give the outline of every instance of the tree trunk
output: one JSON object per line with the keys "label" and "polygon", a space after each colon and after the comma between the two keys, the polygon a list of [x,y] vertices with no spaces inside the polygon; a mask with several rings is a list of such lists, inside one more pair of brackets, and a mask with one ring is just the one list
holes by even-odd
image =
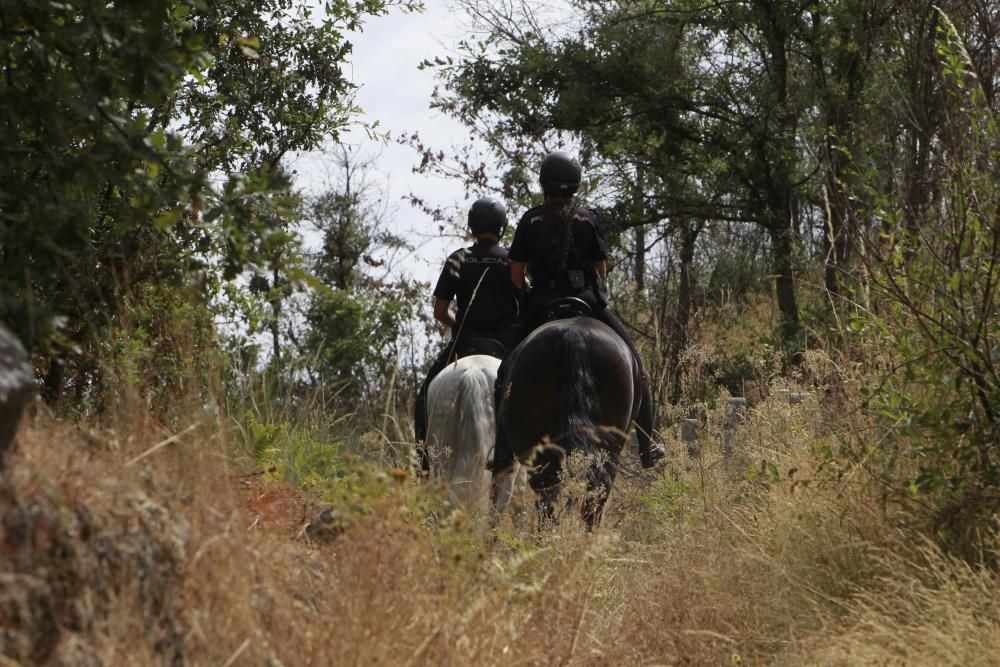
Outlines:
{"label": "tree trunk", "polygon": [[828,292],[833,295],[841,295],[841,288],[838,276],[848,261],[852,232],[850,221],[851,217],[848,188],[845,181],[848,177],[849,157],[843,154],[843,148],[838,137],[845,136],[850,130],[850,122],[835,111],[828,122],[828,129],[824,144],[824,158],[826,175],[824,192],[826,221],[823,237],[824,265],[824,283]]}
{"label": "tree trunk", "polygon": [[688,342],[688,327],[694,307],[694,277],[692,272],[695,245],[702,226],[684,219],[678,226],[680,241],[679,251],[680,269],[678,292],[678,306],[671,333],[669,364],[672,376],[670,402],[675,405],[679,403],[682,397],[680,357]]}
{"label": "tree trunk", "polygon": [[646,258],[645,245],[646,239],[645,228],[643,225],[635,226],[635,263],[634,272],[637,291],[642,292],[645,287],[645,262]]}
{"label": "tree trunk", "polygon": [[279,289],[279,279],[280,281],[279,266],[280,258],[277,258],[272,269],[272,296],[270,303],[272,310],[272,318],[270,324],[270,329],[272,338],[273,352],[273,358],[276,370],[280,370],[281,355],[280,354],[280,331],[279,324],[281,309],[281,301]]}
{"label": "tree trunk", "polygon": [[62,394],[65,376],[65,366],[61,360],[54,355],[52,355],[49,360],[48,369],[43,379],[42,396],[46,403],[51,406],[57,402]]}
{"label": "tree trunk", "polygon": [[760,28],[766,40],[767,81],[768,95],[764,98],[768,105],[765,123],[759,130],[757,159],[763,171],[764,210],[760,221],[771,236],[776,299],[780,314],[779,336],[785,346],[798,347],[799,320],[793,273],[794,201],[793,173],[796,152],[795,140],[797,125],[797,114],[789,99],[789,68],[788,43],[795,17],[788,13],[791,7],[786,4],[770,0],[755,0],[754,5],[760,16]]}
{"label": "tree trunk", "polygon": [[772,264],[774,273],[775,293],[780,316],[779,334],[783,343],[797,348],[799,344],[800,326],[793,270],[793,259],[794,247],[792,231],[789,224],[768,227],[772,244]]}
{"label": "tree trunk", "polygon": [[914,37],[918,42],[909,74],[910,84],[910,107],[912,111],[912,119],[908,134],[908,153],[904,162],[904,196],[903,214],[906,228],[916,235],[926,207],[931,200],[931,185],[934,178],[931,172],[931,147],[937,124],[935,104],[936,70],[936,46],[938,23],[938,14],[935,8],[929,5],[924,7],[920,30]]}
{"label": "tree trunk", "polygon": [[[821,157],[824,173],[824,206],[825,218],[823,240],[824,266],[824,285],[831,295],[841,295],[840,275],[846,268],[856,232],[855,217],[850,197],[855,150],[859,140],[855,124],[866,80],[867,66],[872,54],[872,44],[891,10],[883,8],[879,10],[861,5],[857,9],[863,15],[849,19],[839,15],[830,16],[821,9],[812,9],[814,33],[812,63],[825,126]],[[835,23],[835,31],[831,36],[826,33],[827,20]]]}

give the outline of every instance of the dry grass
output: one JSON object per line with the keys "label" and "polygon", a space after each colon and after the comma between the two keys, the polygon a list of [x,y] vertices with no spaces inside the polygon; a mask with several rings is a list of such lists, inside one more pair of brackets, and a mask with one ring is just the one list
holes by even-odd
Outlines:
{"label": "dry grass", "polygon": [[876,556],[886,573],[872,589],[860,592],[846,604],[846,613],[828,622],[828,635],[805,642],[800,653],[787,660],[788,664],[845,665],[865,664],[878,665],[930,665],[955,666],[996,665],[1000,652],[1000,583],[995,572],[979,569],[944,555],[932,545],[922,544],[915,549],[911,560],[900,560],[898,553],[883,551]]}
{"label": "dry grass", "polygon": [[[102,573],[103,580],[78,580],[67,599],[88,615],[85,621],[57,614],[49,639],[59,641],[48,661],[65,664],[162,664],[178,657],[193,665],[472,664],[718,665],[723,664],[987,664],[998,652],[996,576],[947,559],[899,531],[864,475],[829,462],[820,470],[818,452],[834,443],[837,429],[864,427],[826,415],[816,397],[791,407],[777,385],[730,435],[734,456],[722,456],[722,408],[709,411],[701,458],[689,459],[675,439],[669,464],[657,473],[638,473],[627,459],[602,528],[590,535],[574,517],[539,532],[530,517],[505,518],[492,546],[484,543],[478,521],[444,506],[442,491],[405,477],[370,473],[374,490],[352,515],[352,526],[327,545],[303,539],[300,530],[315,501],[294,490],[243,476],[232,467],[225,423],[207,416],[172,443],[152,450],[169,436],[134,407],[117,428],[93,432],[38,417],[23,430],[10,474],[22,504],[54,526],[75,557],[55,560],[52,540],[21,545],[36,558],[0,565],[0,572],[18,568],[54,586],[74,573]],[[109,567],[100,535],[116,541],[120,566]],[[24,628],[0,605],[0,627],[31,634]],[[23,664],[33,660],[8,642],[4,651]],[[58,561],[68,572],[52,571]]]}

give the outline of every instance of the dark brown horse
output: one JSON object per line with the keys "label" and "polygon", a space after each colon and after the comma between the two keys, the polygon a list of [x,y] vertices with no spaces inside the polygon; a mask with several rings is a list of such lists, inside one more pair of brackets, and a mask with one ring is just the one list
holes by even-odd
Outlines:
{"label": "dark brown horse", "polygon": [[[639,368],[627,345],[611,328],[590,316],[551,321],[536,329],[514,350],[506,363],[498,423],[513,454],[523,463],[530,465],[529,485],[538,493],[540,509],[552,518],[564,475],[564,459],[575,451],[590,456],[586,471],[588,495],[581,510],[589,527],[597,524],[613,482],[618,457],[638,408],[641,392]],[[495,509],[500,511],[506,503],[504,471],[495,472]]]}

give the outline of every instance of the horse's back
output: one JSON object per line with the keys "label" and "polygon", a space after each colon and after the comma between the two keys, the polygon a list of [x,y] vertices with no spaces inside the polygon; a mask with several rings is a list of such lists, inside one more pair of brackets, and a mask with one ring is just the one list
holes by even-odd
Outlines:
{"label": "horse's back", "polygon": [[598,377],[630,384],[635,370],[633,357],[628,347],[618,334],[606,324],[592,317],[580,316],[545,323],[533,331],[518,348],[517,357],[523,372],[540,378],[550,374],[551,368],[562,364],[568,348],[569,338],[577,336],[586,347],[590,368]]}
{"label": "horse's back", "polygon": [[493,403],[493,389],[500,360],[487,355],[471,355],[448,365],[428,386],[428,419],[427,444],[437,453],[442,477],[450,482],[453,495],[469,508],[486,508],[489,488],[489,473],[484,468],[494,440],[495,426]]}

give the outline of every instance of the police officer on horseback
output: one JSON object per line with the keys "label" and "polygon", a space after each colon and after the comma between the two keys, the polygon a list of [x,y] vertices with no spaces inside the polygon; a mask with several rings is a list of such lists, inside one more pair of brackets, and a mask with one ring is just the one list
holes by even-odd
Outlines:
{"label": "police officer on horseback", "polygon": [[[435,299],[433,309],[435,319],[451,328],[451,339],[434,361],[417,396],[415,408],[415,428],[421,467],[429,471],[429,462],[424,442],[427,430],[426,400],[428,385],[448,364],[457,358],[471,354],[489,354],[502,358],[511,347],[517,334],[518,292],[509,277],[508,252],[499,242],[507,226],[507,214],[503,205],[493,198],[481,198],[474,202],[468,213],[468,227],[475,240],[473,245],[451,253],[444,265],[433,293]],[[450,306],[456,299],[457,307],[453,316]]]}
{"label": "police officer on horseback", "polygon": [[[652,442],[653,424],[653,409],[648,379],[640,356],[625,328],[607,306],[606,291],[607,254],[595,212],[582,206],[576,201],[575,194],[581,182],[582,173],[579,161],[563,152],[553,152],[543,159],[539,174],[544,199],[543,204],[526,212],[519,221],[509,253],[511,280],[516,287],[526,291],[526,311],[512,343],[512,349],[535,328],[549,319],[560,316],[559,311],[572,302],[579,304],[580,311],[565,314],[588,314],[605,323],[625,341],[635,357],[641,371],[642,387],[641,405],[635,421],[641,464],[649,468],[666,454],[661,445]],[[493,468],[500,471],[514,462],[498,428]],[[502,385],[505,368],[502,364],[498,377],[498,387]]]}

